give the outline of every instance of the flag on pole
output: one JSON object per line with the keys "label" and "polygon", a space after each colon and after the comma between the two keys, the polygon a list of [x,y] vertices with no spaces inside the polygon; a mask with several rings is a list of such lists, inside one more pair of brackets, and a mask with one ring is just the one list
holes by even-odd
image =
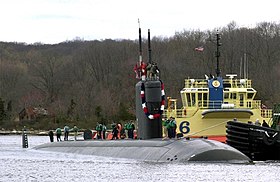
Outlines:
{"label": "flag on pole", "polygon": [[194,50],[198,52],[203,52],[204,50],[204,48],[202,47],[196,47]]}
{"label": "flag on pole", "polygon": [[139,79],[140,78],[139,73],[138,66],[136,62],[136,65],[134,67],[134,71],[136,75],[136,78]]}

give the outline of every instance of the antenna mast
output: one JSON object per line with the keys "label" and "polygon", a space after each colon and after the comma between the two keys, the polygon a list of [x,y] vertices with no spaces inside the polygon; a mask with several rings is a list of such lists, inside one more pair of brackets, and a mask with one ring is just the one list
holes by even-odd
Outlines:
{"label": "antenna mast", "polygon": [[141,32],[140,21],[138,18],[139,30],[139,65],[141,65],[142,59],[142,43]]}
{"label": "antenna mast", "polygon": [[150,29],[148,29],[148,49],[149,57],[148,62],[151,64],[152,63],[151,58],[151,48],[150,35]]}
{"label": "antenna mast", "polygon": [[220,42],[221,37],[217,29],[216,38],[216,42],[217,48],[216,52],[217,66],[216,73],[217,77],[219,77],[221,72],[219,66],[219,61],[220,53],[219,48],[222,44]]}

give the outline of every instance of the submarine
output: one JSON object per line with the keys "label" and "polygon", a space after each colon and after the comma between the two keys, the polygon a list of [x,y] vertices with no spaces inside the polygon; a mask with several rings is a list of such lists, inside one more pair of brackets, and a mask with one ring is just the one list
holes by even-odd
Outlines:
{"label": "submarine", "polygon": [[[162,116],[164,111],[165,97],[163,82],[159,78],[159,74],[151,76],[146,74],[143,66],[142,56],[141,33],[141,29],[139,24],[139,65],[138,74],[139,82],[135,85],[136,95],[136,121],[138,125],[137,135],[137,139],[133,140],[93,140],[71,141],[55,142],[47,143],[33,147],[33,149],[37,150],[70,153],[99,156],[117,158],[133,159],[134,160],[148,162],[217,162],[240,163],[252,163],[251,159],[233,147],[217,141],[200,138],[194,138],[188,139],[184,138],[178,139],[162,139]],[[150,29],[148,30],[148,41],[149,63],[151,63]]]}

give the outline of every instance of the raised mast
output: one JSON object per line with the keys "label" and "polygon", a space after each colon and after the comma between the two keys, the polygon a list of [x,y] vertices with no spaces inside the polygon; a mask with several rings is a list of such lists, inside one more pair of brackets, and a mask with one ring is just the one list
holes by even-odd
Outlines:
{"label": "raised mast", "polygon": [[140,79],[143,75],[142,74],[141,66],[142,64],[142,43],[141,32],[140,21],[138,18],[139,30],[139,65],[140,69],[139,73],[139,77]]}
{"label": "raised mast", "polygon": [[148,58],[148,63],[152,64],[150,63],[152,63],[151,56],[151,48],[150,35],[150,29],[148,29],[148,53],[149,57],[148,55],[149,60]]}
{"label": "raised mast", "polygon": [[216,72],[216,76],[219,77],[221,72],[219,66],[219,61],[220,53],[219,48],[221,45],[220,40],[221,38],[219,33],[217,30],[216,39],[216,44],[217,48],[216,53],[217,65]]}
{"label": "raised mast", "polygon": [[142,43],[141,32],[140,21],[138,18],[139,30],[139,65],[141,65],[142,59]]}

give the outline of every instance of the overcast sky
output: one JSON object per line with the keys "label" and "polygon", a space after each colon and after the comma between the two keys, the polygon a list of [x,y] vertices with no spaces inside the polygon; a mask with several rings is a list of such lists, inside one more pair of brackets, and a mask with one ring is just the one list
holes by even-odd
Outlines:
{"label": "overcast sky", "polygon": [[265,21],[270,22],[280,23],[280,0],[169,0],[66,0],[0,0],[0,41],[33,43],[38,42],[52,44],[74,39],[78,37],[85,40],[100,40],[109,38],[114,39],[129,39],[134,40],[138,38],[138,18],[140,19],[143,37],[147,37],[146,32],[148,28],[151,29],[151,36],[162,36],[167,37],[172,36],[178,31],[198,29],[203,30],[211,30],[215,28],[224,27],[232,21],[235,21],[239,27],[253,27],[258,23]]}

